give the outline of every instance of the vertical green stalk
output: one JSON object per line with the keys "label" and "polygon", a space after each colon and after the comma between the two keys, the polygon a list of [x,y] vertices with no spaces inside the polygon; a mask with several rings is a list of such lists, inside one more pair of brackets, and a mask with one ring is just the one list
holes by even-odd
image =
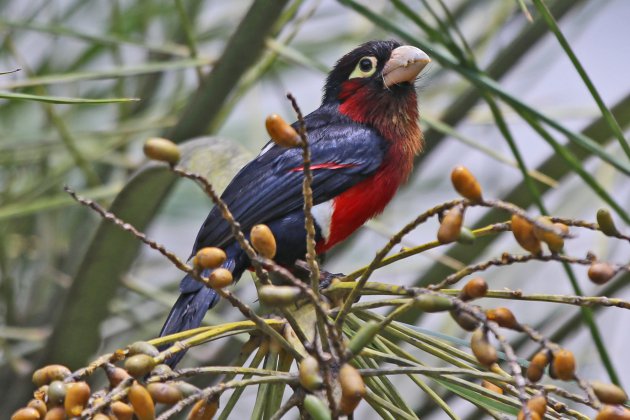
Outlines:
{"label": "vertical green stalk", "polygon": [[[280,409],[286,386],[285,384],[271,384],[270,387],[268,404],[265,417],[270,418]],[[291,354],[281,349],[278,356],[277,370],[281,372],[289,372],[290,369],[294,360]]]}
{"label": "vertical green stalk", "polygon": [[[236,388],[230,398],[221,412],[217,420],[227,420],[233,409],[236,404],[240,398],[246,387],[240,387]],[[268,352],[269,344],[268,340],[264,340],[259,347],[257,352],[249,366],[249,367],[253,368],[257,368],[263,360],[267,353]],[[252,374],[243,375],[242,379],[246,379],[251,378]]]}
{"label": "vertical green stalk", "polygon": [[[258,391],[254,407],[251,416],[252,420],[266,419],[276,411],[268,412],[268,398],[269,400],[271,390],[270,385],[265,383],[258,386]],[[278,359],[279,345],[270,344],[268,352],[265,359],[264,368],[270,370],[276,370]]]}

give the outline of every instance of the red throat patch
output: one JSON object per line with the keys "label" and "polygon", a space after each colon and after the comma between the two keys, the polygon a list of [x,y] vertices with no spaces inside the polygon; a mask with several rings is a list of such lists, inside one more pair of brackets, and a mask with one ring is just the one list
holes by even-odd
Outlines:
{"label": "red throat patch", "polygon": [[334,201],[334,209],[331,222],[330,236],[325,243],[318,244],[317,252],[324,252],[347,237],[368,220],[382,212],[394,195],[401,184],[406,181],[412,170],[414,157],[422,150],[422,134],[418,124],[419,116],[415,91],[411,90],[406,94],[399,95],[386,89],[380,89],[376,92],[368,85],[359,80],[349,80],[343,84],[339,98],[342,102],[338,111],[358,123],[365,124],[376,129],[390,145],[381,166],[374,175],[339,195]]}

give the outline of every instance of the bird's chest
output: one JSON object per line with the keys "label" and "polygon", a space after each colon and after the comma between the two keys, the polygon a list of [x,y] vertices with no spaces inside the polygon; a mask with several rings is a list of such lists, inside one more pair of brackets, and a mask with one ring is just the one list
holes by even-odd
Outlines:
{"label": "bird's chest", "polygon": [[318,244],[318,253],[324,252],[345,239],[368,220],[382,212],[386,206],[395,194],[404,177],[394,166],[386,164],[373,175],[352,187],[330,201],[315,206],[313,210],[314,217],[321,230],[323,238]]}

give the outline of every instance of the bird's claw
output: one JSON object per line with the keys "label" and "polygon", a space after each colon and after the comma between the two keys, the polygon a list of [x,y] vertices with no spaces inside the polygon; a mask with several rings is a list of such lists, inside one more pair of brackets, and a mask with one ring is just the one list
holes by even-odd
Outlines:
{"label": "bird's claw", "polygon": [[[295,276],[301,280],[307,283],[309,282],[311,272],[307,262],[298,259],[295,263],[293,271]],[[319,286],[320,290],[328,288],[334,278],[340,278],[346,276],[342,273],[332,273],[325,270],[320,270],[320,279]]]}

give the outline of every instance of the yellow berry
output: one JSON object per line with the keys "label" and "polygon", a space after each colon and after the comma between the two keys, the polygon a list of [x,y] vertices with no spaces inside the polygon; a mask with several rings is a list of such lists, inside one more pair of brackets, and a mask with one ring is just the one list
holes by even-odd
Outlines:
{"label": "yellow berry", "polygon": [[150,138],[145,141],[143,148],[144,153],[149,159],[165,162],[174,165],[180,160],[181,156],[180,150],[176,144],[170,140],[162,138]]}
{"label": "yellow berry", "polygon": [[315,357],[311,356],[306,356],[299,364],[299,376],[300,382],[304,388],[310,391],[314,391],[322,387],[323,381],[320,372],[319,363]]}

